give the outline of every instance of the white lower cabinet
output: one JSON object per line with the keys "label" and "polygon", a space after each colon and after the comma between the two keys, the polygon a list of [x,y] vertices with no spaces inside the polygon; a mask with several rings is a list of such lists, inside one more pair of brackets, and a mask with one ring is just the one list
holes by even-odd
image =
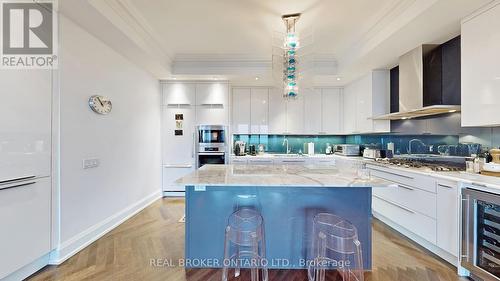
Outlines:
{"label": "white lower cabinet", "polygon": [[18,187],[4,189],[0,189],[0,223],[1,227],[0,236],[0,279],[1,279],[27,265],[33,262],[37,259],[49,253],[51,249],[51,182],[50,178],[43,178],[19,183]]}
{"label": "white lower cabinet", "polygon": [[236,165],[246,165],[248,164],[248,160],[246,159],[240,159],[236,157],[231,157],[229,161],[229,164]]}
{"label": "white lower cabinet", "polygon": [[250,165],[272,165],[274,164],[274,160],[269,158],[250,158],[247,163]]}
{"label": "white lower cabinet", "polygon": [[332,157],[323,157],[321,158],[315,158],[309,159],[308,163],[311,164],[323,166],[334,166],[336,162]]}
{"label": "white lower cabinet", "polygon": [[455,256],[458,256],[459,232],[459,205],[460,197],[458,187],[458,183],[453,181],[440,180],[437,181],[437,246]]}
{"label": "white lower cabinet", "polygon": [[394,222],[430,242],[430,243],[436,244],[436,220],[419,213],[409,208],[402,206],[402,205],[384,198],[374,195],[373,202],[373,210],[387,217]]}
{"label": "white lower cabinet", "polygon": [[305,156],[275,157],[243,156],[231,156],[228,163],[235,165],[311,165],[330,166],[334,166],[336,162],[334,156],[325,156],[309,157]]}
{"label": "white lower cabinet", "polygon": [[307,164],[307,159],[305,158],[287,158],[285,159],[278,159],[274,160],[274,163],[277,165],[303,165]]}
{"label": "white lower cabinet", "polygon": [[185,186],[176,184],[175,181],[180,178],[187,175],[195,170],[195,165],[188,164],[184,165],[164,165],[162,173],[163,181],[163,192],[185,192]]}
{"label": "white lower cabinet", "polygon": [[446,260],[456,265],[458,259],[459,209],[459,198],[458,183],[428,175],[373,165],[368,165],[372,176],[377,177],[393,182],[394,186],[390,188],[373,188],[373,211],[375,216],[379,215],[400,227],[429,242],[422,245],[439,255]]}

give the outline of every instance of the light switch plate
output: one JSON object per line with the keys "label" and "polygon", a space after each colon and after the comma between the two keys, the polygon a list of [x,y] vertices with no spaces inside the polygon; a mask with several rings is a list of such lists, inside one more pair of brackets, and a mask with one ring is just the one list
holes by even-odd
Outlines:
{"label": "light switch plate", "polygon": [[85,159],[81,162],[83,162],[83,169],[87,169],[94,168],[98,167],[100,164],[100,160],[98,159]]}

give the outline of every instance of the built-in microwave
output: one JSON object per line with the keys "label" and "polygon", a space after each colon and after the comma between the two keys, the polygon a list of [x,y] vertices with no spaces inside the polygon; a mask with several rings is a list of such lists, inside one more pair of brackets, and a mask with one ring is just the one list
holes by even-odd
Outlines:
{"label": "built-in microwave", "polygon": [[202,126],[198,126],[198,140],[199,144],[224,144],[226,139],[226,131],[224,126],[214,125],[204,125]]}
{"label": "built-in microwave", "polygon": [[225,126],[217,125],[203,125],[197,127],[197,139],[198,145],[196,161],[197,161],[197,167],[200,167],[206,164],[223,164],[227,163],[228,151],[227,147],[226,134],[227,131]]}
{"label": "built-in microwave", "polygon": [[473,189],[465,189],[462,193],[462,233],[461,256],[461,265],[465,268],[470,271],[472,280],[500,280],[500,195],[490,193]]}

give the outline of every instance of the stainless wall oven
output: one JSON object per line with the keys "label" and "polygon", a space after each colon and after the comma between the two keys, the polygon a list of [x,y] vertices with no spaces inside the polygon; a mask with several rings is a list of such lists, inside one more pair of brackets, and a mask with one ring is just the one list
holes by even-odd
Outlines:
{"label": "stainless wall oven", "polygon": [[500,280],[500,195],[493,194],[486,192],[473,189],[465,189],[462,193],[462,226],[461,265],[465,268],[470,271],[472,280]]}
{"label": "stainless wall oven", "polygon": [[227,163],[228,157],[227,153],[228,151],[226,137],[227,139],[227,131],[225,126],[217,125],[203,125],[197,127],[197,155],[196,159],[198,168],[206,164],[223,164]]}

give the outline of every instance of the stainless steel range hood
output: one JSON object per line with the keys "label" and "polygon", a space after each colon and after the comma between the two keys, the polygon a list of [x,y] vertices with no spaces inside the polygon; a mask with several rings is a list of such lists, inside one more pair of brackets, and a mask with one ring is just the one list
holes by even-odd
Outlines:
{"label": "stainless steel range hood", "polygon": [[[415,49],[400,57],[399,62],[399,112],[373,117],[372,120],[401,120],[427,116],[437,115],[455,112],[459,112],[461,108],[460,105],[456,105],[436,104],[424,106],[424,90],[430,87],[424,83],[432,83],[424,79],[424,70],[426,66],[424,57],[440,45],[422,45]],[[440,75],[439,77],[439,83],[441,83]]]}

